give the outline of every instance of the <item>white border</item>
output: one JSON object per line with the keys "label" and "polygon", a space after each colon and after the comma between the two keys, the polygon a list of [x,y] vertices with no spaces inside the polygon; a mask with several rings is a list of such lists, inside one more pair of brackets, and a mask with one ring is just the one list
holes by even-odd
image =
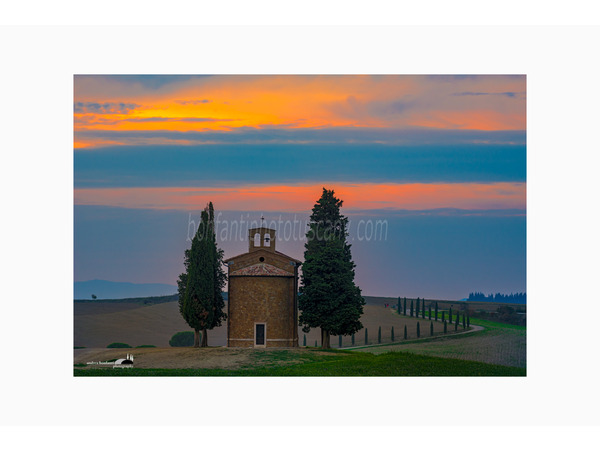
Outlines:
{"label": "white border", "polygon": [[[5,99],[1,113],[5,133],[3,147],[3,260],[5,264],[2,322],[3,361],[10,361],[13,369],[2,373],[0,424],[40,426],[91,425],[118,426],[241,425],[257,426],[267,422],[277,426],[302,424],[345,425],[349,415],[362,426],[419,426],[425,424],[452,426],[598,426],[598,416],[590,408],[600,403],[596,380],[596,326],[568,314],[574,306],[580,311],[594,311],[598,254],[597,221],[597,106],[600,102],[597,86],[596,43],[600,41],[598,28],[509,27],[431,28],[91,28],[2,28]],[[528,377],[519,379],[463,378],[182,379],[88,379],[72,377],[72,88],[73,73],[526,73],[528,78],[528,296],[529,302]],[[479,436],[494,448],[503,439],[500,431]],[[469,439],[449,429],[444,445]],[[322,404],[334,405],[326,420],[322,420]],[[247,405],[260,405],[258,413],[248,416]],[[127,398],[127,408],[116,408],[114,403]],[[281,413],[294,405],[293,417]],[[394,439],[410,439],[407,434],[395,434]],[[575,322],[579,325],[575,334],[568,331]],[[87,432],[90,440],[105,436]],[[439,401],[444,392],[453,402]]]}

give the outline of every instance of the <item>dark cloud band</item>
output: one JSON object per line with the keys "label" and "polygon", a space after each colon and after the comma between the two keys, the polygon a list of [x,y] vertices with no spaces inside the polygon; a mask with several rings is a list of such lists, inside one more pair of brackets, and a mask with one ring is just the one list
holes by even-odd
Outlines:
{"label": "dark cloud band", "polygon": [[135,146],[106,147],[101,149],[76,151],[74,156],[75,170],[75,187],[132,187],[171,186],[228,185],[242,183],[293,183],[329,181],[362,182],[497,182],[501,181],[522,182],[526,181],[526,149],[524,145],[446,145],[416,146],[364,145],[359,144],[347,145],[256,144],[252,145]]}
{"label": "dark cloud band", "polygon": [[74,113],[79,114],[93,113],[94,114],[127,114],[131,111],[140,107],[140,105],[133,103],[129,103],[107,102],[103,103],[91,102],[74,102]]}

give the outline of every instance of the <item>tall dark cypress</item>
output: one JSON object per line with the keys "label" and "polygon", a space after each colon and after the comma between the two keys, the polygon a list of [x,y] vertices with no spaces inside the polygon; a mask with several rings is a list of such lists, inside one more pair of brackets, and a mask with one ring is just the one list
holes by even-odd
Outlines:
{"label": "tall dark cypress", "polygon": [[[208,329],[213,329],[220,326],[227,317],[225,310],[225,303],[223,295],[223,291],[227,282],[227,275],[223,269],[224,251],[218,247],[216,239],[215,218],[213,203],[209,201],[209,233],[210,245],[212,256],[211,261],[213,266],[214,280],[214,291],[212,308],[213,312]],[[203,340],[206,347],[207,344],[207,335],[206,330],[203,334]]]}
{"label": "tall dark cypress", "polygon": [[355,266],[351,254],[351,246],[347,241],[348,219],[339,212],[343,202],[334,196],[334,191],[323,188],[323,193],[312,209],[305,247],[299,302],[300,315],[299,322],[305,334],[312,328],[321,328],[322,347],[329,348],[330,335],[350,335],[363,328],[360,318],[363,313],[364,300],[359,287],[354,284]]}
{"label": "tall dark cypress", "polygon": [[[227,316],[224,311],[224,302],[222,291],[226,281],[226,275],[222,269],[223,251],[217,247],[214,225],[214,210],[211,202],[201,213],[201,221],[192,242],[191,248],[185,252],[185,258],[184,265],[186,269],[186,273],[180,275],[178,280],[179,304],[180,312],[190,327],[194,329],[195,335],[194,347],[204,347],[208,346],[207,335],[207,330],[218,327]],[[200,342],[200,330],[202,337],[202,342]]]}

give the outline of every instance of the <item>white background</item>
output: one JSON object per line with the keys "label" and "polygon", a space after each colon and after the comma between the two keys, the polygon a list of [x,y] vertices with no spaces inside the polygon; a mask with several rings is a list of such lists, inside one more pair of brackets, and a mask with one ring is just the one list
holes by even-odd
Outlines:
{"label": "white background", "polygon": [[[0,423],[14,442],[37,447],[55,439],[69,445],[96,448],[113,439],[160,448],[191,445],[195,447],[247,445],[255,438],[272,448],[352,445],[360,448],[426,446],[498,448],[523,444],[586,447],[591,429],[579,430],[571,426],[598,426],[598,328],[596,314],[598,262],[598,111],[599,99],[597,53],[600,29],[580,26],[596,24],[586,2],[547,3],[539,10],[509,1],[482,7],[483,2],[431,2],[406,9],[393,2],[304,2],[285,6],[280,2],[226,2],[218,6],[183,2],[107,2],[84,7],[78,2],[27,2],[3,6],[1,37],[2,47],[1,168],[2,198],[2,275]],[[526,378],[73,378],[73,308],[73,185],[72,130],[73,74],[162,73],[222,74],[253,73],[527,74],[528,105],[528,273],[528,365]],[[453,27],[339,27],[344,24],[388,25],[409,24],[449,24]],[[103,24],[126,25],[219,25],[199,27],[96,27]],[[200,430],[154,427],[207,425]],[[302,24],[337,26],[298,28]],[[497,27],[509,23],[523,27]]]}

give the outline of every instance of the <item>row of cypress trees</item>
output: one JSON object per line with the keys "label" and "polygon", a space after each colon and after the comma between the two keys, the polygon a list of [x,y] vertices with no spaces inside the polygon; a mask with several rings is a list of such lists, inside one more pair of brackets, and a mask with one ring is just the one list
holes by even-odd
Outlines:
{"label": "row of cypress trees", "polygon": [[[424,320],[425,316],[425,299],[416,298],[416,313],[414,306],[414,300],[411,299],[410,304],[410,317],[417,317],[421,316]],[[407,315],[407,298],[398,297],[398,301],[397,310],[399,314]],[[433,316],[436,322],[438,321],[439,309],[437,300],[435,303]],[[448,320],[451,325],[453,322],[453,313],[451,305],[448,312]],[[430,302],[428,306],[428,316],[429,320],[432,320],[432,303]],[[469,321],[468,309],[467,312],[463,314],[463,322]],[[460,321],[460,313],[456,310],[456,321]],[[445,319],[445,311],[442,311],[442,323]]]}
{"label": "row of cypress trees", "polygon": [[[413,316],[425,318],[426,309],[425,306],[425,299],[416,298],[416,313],[414,306],[414,301],[415,300],[411,299],[410,304],[410,317],[415,317]],[[398,297],[397,311],[400,315],[401,311],[403,315],[407,315],[407,299],[405,296],[402,302],[402,297]],[[429,321],[432,319],[432,305],[430,301],[427,309]],[[438,321],[438,304],[439,303],[435,302],[435,320]]]}
{"label": "row of cypress trees", "polygon": [[[470,325],[469,317],[468,314],[463,314],[462,319],[462,324],[464,330]],[[447,324],[452,323],[445,320],[444,316],[446,315],[442,311],[442,320],[444,324],[444,334],[447,333]],[[382,332],[381,327],[379,325],[377,343],[382,344]],[[421,333],[420,322],[417,322],[416,330],[417,338],[421,338]],[[364,345],[369,345],[368,330],[369,329],[365,328]],[[459,314],[457,311],[457,316],[454,322],[455,327],[454,327],[457,332],[460,321],[459,318]],[[434,330],[433,321],[431,321],[430,326],[429,335],[434,336]],[[408,328],[406,324],[404,327],[404,340],[408,339]],[[391,328],[391,341],[395,342],[395,333],[393,325]],[[351,336],[351,345],[355,346],[355,335],[354,332]],[[342,336],[339,336],[338,348],[342,348]],[[306,335],[304,335],[303,344],[306,347]],[[317,346],[317,342],[315,342],[315,347]]]}

